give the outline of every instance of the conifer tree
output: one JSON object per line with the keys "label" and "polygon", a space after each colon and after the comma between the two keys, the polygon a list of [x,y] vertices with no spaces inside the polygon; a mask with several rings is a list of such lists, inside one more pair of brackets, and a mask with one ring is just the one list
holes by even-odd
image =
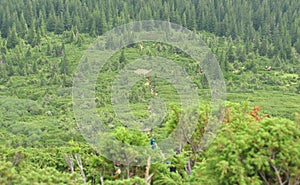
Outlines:
{"label": "conifer tree", "polygon": [[26,37],[28,44],[30,44],[33,48],[37,43],[37,37],[36,33],[35,26],[31,26],[28,31],[28,33]]}
{"label": "conifer tree", "polygon": [[14,24],[13,27],[10,29],[7,40],[7,47],[8,49],[12,49],[12,48],[16,47],[16,46],[19,42],[18,33],[17,35],[16,27]]}

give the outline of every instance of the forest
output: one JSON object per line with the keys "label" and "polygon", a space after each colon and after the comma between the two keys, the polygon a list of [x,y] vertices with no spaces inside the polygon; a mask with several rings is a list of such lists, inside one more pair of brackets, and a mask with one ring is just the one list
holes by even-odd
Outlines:
{"label": "forest", "polygon": [[[294,0],[123,0],[0,0],[0,184],[11,185],[102,184],[127,184],[131,185],[138,184],[170,185],[235,184],[300,185],[300,15],[300,1]],[[116,143],[107,143],[103,148],[116,147],[104,152],[118,160],[112,160],[103,155],[81,132],[76,115],[76,107],[91,106],[74,101],[74,84],[79,74],[77,70],[81,62],[86,62],[84,56],[92,44],[112,29],[125,24],[145,20],[153,20],[166,21],[183,26],[195,34],[199,35],[214,55],[223,74],[226,87],[226,99],[219,130],[207,147],[199,147],[210,123],[214,119],[212,97],[208,75],[195,60],[180,49],[174,46],[158,42],[144,41],[126,46],[117,51],[101,69],[95,81],[94,96],[95,111],[109,134],[99,132],[99,138],[112,138],[128,147],[123,150],[117,147]],[[141,58],[146,59],[153,57],[161,57],[172,61],[185,70],[196,89],[201,105],[184,109],[180,105],[180,95],[170,82],[154,75],[145,76],[130,88],[128,95],[129,111],[138,119],[150,119],[153,114],[151,107],[157,99],[164,100],[165,116],[161,118],[161,123],[143,132],[131,129],[124,125],[115,107],[113,93],[114,83],[125,68]],[[155,160],[160,151],[159,144],[172,135],[181,124],[195,125],[195,130],[190,134],[182,127],[173,143],[175,150],[163,160]],[[139,153],[129,146],[146,147],[145,153]],[[136,165],[140,158],[145,158],[144,164]],[[95,116],[87,112],[82,112],[88,117]],[[130,122],[133,126],[138,122]],[[110,40],[117,42],[116,38]]]}

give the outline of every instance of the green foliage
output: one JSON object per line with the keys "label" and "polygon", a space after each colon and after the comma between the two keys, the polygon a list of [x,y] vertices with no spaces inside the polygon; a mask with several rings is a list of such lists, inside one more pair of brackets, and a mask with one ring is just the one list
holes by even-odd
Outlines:
{"label": "green foliage", "polygon": [[232,105],[227,108],[227,113],[223,127],[216,138],[213,143],[205,153],[205,157],[197,166],[194,172],[194,180],[204,184],[208,182],[212,183],[229,184],[264,184],[264,181],[270,183],[280,184],[286,181],[295,182],[300,179],[299,168],[300,164],[299,155],[300,147],[299,143],[300,139],[299,126],[294,122],[288,120],[276,118],[268,118],[261,120],[262,118],[256,116],[258,109],[256,108],[248,113],[247,105],[240,106]]}
{"label": "green foliage", "polygon": [[182,177],[181,178],[180,174],[176,173],[167,173],[159,176],[158,174],[158,179],[154,181],[156,183],[154,184],[161,185],[182,185],[186,184],[186,183]]}
{"label": "green foliage", "polygon": [[[167,112],[162,124],[152,129],[158,141],[170,135],[178,125],[181,115],[185,123],[197,123],[196,131],[186,136],[184,141],[176,143],[182,152],[166,159],[172,163],[167,165],[164,161],[151,164],[150,171],[152,184],[264,184],[264,180],[274,184],[284,183],[289,178],[291,184],[299,181],[299,115],[293,113],[299,111],[300,98],[299,67],[300,42],[299,37],[299,6],[298,0],[282,1],[278,0],[268,1],[253,0],[213,1],[208,2],[183,0],[163,1],[138,1],[134,0],[122,1],[111,0],[59,1],[55,0],[41,1],[17,1],[1,0],[0,5],[0,106],[0,184],[83,184],[81,170],[75,159],[78,155],[82,161],[82,167],[89,184],[100,184],[102,179],[107,184],[144,184],[145,167],[131,166],[137,159],[136,151],[130,149],[123,151],[117,149],[109,152],[122,159],[124,154],[131,156],[121,165],[122,173],[115,179],[113,162],[102,157],[93,149],[86,145],[84,140],[78,131],[72,110],[72,95],[71,88],[76,67],[86,48],[96,37],[119,25],[136,20],[165,20],[185,26],[201,34],[203,39],[217,57],[226,80],[228,100],[234,102],[249,101],[249,107],[256,105],[263,107],[262,113],[247,109],[247,105],[240,106],[229,104],[221,131],[212,145],[205,151],[197,151],[210,113],[209,104],[211,97],[205,71],[200,72],[202,67],[179,49],[162,43],[144,42],[133,44],[116,53],[103,67],[97,80],[95,101],[99,115],[103,123],[111,129],[113,137],[127,145],[149,146],[149,135],[126,128],[116,116],[111,105],[111,87],[120,70],[127,64],[141,57],[156,56],[163,57],[173,61],[183,67],[199,89],[199,96],[201,103],[206,104],[198,109],[198,117],[188,117],[196,110],[181,110],[179,98],[175,88],[166,81],[155,76],[150,76],[156,86],[157,96],[166,102]],[[146,79],[142,79],[131,88],[129,95],[129,106],[135,116],[141,119],[150,118],[149,104],[154,96],[151,92],[149,86],[145,85]],[[268,114],[271,118],[261,119],[263,113]],[[74,172],[71,171],[70,160],[74,163]],[[187,167],[188,161],[191,165],[192,175]],[[170,167],[176,167],[176,172],[170,172]],[[293,119],[297,117],[295,123],[283,118]],[[115,38],[111,38],[112,43],[120,42]],[[135,126],[141,126],[137,122],[129,122]],[[267,70],[264,66],[271,66],[273,70]],[[117,143],[108,143],[113,147]]]}
{"label": "green foliage", "polygon": [[147,185],[147,184],[144,179],[138,177],[134,177],[129,179],[123,180],[119,180],[109,181],[105,181],[105,184],[110,185],[125,185],[123,184],[130,185],[138,184],[141,185]]}
{"label": "green foliage", "polygon": [[1,175],[0,182],[2,184],[14,184],[18,183],[23,179],[19,177],[16,171],[11,162],[7,162],[0,160],[0,177]]}
{"label": "green foliage", "polygon": [[126,127],[119,127],[115,129],[115,138],[119,141],[123,143],[138,146],[144,146],[148,145],[148,138],[146,134],[139,131],[130,130],[125,128]]}
{"label": "green foliage", "polygon": [[[52,154],[52,156],[48,153],[44,153],[39,149],[39,155],[37,155],[36,151],[27,150],[20,148],[16,150],[9,150],[5,148],[1,147],[1,151],[0,154],[1,158],[0,162],[1,166],[0,171],[1,176],[0,180],[1,184],[19,184],[23,185],[36,184],[74,184],[82,184],[78,174],[71,174],[56,170],[60,168],[57,165],[56,167],[50,162],[54,162],[57,164],[62,161],[57,160],[57,156]],[[38,166],[42,164],[44,166]],[[4,161],[1,159],[6,159]]]}
{"label": "green foliage", "polygon": [[20,172],[20,175],[25,179],[22,181],[17,182],[23,185],[31,185],[46,184],[53,185],[62,184],[60,185],[66,184],[75,185],[84,183],[80,180],[80,176],[77,174],[73,174],[63,173],[56,170],[55,168],[47,167],[48,168],[40,169],[30,169],[30,168]]}
{"label": "green foliage", "polygon": [[7,40],[7,44],[6,45],[8,49],[11,49],[16,47],[19,42],[19,39],[16,31],[16,27],[14,26],[9,32]]}
{"label": "green foliage", "polygon": [[[299,6],[297,0],[292,0],[288,3],[277,0],[270,2],[264,2],[257,0],[246,2],[239,0],[234,0],[234,2],[220,1],[213,1],[209,3],[203,3],[195,1],[186,1],[175,0],[170,2],[158,1],[151,2],[145,1],[137,1],[131,0],[127,2],[113,0],[112,2],[89,0],[85,2],[77,1],[72,2],[56,1],[52,0],[45,2],[36,2],[32,0],[28,2],[20,2],[16,5],[11,1],[1,1],[1,34],[3,38],[9,37],[9,41],[8,48],[13,48],[16,42],[13,41],[15,36],[11,31],[15,24],[15,31],[22,38],[27,38],[29,45],[35,45],[36,39],[35,32],[39,37],[39,31],[43,36],[45,31],[61,34],[74,28],[80,32],[89,34],[93,36],[102,34],[113,27],[135,20],[147,20],[151,19],[169,21],[182,25],[192,30],[207,31],[222,37],[223,36],[229,37],[235,41],[251,42],[255,43],[253,48],[248,45],[246,51],[255,53],[258,52],[262,56],[268,55],[271,57],[279,55],[283,59],[291,60],[293,58],[292,53],[292,46],[299,52],[299,29],[299,22],[296,16],[290,16],[299,14]],[[238,51],[237,57],[240,61],[244,61],[243,50]],[[229,51],[229,60],[232,61],[234,55]]]}

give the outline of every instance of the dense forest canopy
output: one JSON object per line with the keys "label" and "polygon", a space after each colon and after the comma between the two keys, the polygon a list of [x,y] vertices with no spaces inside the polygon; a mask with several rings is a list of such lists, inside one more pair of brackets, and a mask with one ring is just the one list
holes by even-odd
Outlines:
{"label": "dense forest canopy", "polygon": [[[296,185],[300,183],[300,111],[300,4],[298,0],[125,0],[0,0],[0,184],[156,184],[160,185],[173,184],[291,184]],[[199,151],[199,145],[211,116],[211,94],[206,74],[198,63],[178,48],[163,43],[149,42],[140,42],[124,47],[114,54],[101,70],[95,86],[95,101],[97,112],[105,126],[111,130],[111,136],[128,145],[145,146],[155,153],[160,146],[155,144],[169,136],[179,124],[183,115],[185,122],[197,125],[194,133],[181,135],[173,155],[160,162],[155,162],[146,153],[147,162],[142,166],[132,166],[137,161],[136,150],[108,151],[112,155],[119,157],[120,161],[111,161],[103,156],[85,141],[78,128],[73,109],[72,90],[77,67],[90,44],[112,28],[138,20],[164,20],[181,25],[200,35],[217,59],[224,76],[227,90],[227,100],[220,130],[215,139],[208,148]],[[135,60],[152,56],[166,58],[183,67],[192,80],[197,90],[201,106],[188,110],[183,110],[179,105],[179,95],[169,82],[154,75],[139,81],[130,89],[128,100],[131,111],[137,118],[148,118],[151,114],[152,99],[158,97],[164,101],[167,110],[161,124],[147,131],[140,132],[126,128],[117,116],[112,103],[111,93],[113,84],[121,70]],[[189,115],[197,115],[190,119]],[[107,143],[111,147],[115,143]]]}
{"label": "dense forest canopy", "polygon": [[77,30],[83,33],[88,33],[92,35],[100,35],[114,27],[135,20],[146,20],[150,19],[170,21],[181,25],[193,30],[204,30],[220,36],[230,37],[234,40],[243,40],[247,47],[251,42],[255,43],[254,48],[248,48],[247,52],[260,52],[261,55],[275,56],[292,61],[293,57],[292,50],[293,46],[300,54],[300,21],[299,16],[300,6],[297,0],[290,0],[284,1],[276,0],[270,1],[252,0],[254,1],[240,0],[223,1],[211,0],[207,1],[181,0],[164,1],[136,0],[121,1],[115,0],[102,0],[98,1],[94,0],[62,0],[20,1],[17,0],[13,1],[1,1],[0,13],[1,36],[4,38],[10,38],[7,47],[12,49],[17,43],[12,40],[16,37],[25,39],[32,45],[38,44],[33,38],[37,35],[42,35],[48,32],[54,32],[60,34],[67,30]]}

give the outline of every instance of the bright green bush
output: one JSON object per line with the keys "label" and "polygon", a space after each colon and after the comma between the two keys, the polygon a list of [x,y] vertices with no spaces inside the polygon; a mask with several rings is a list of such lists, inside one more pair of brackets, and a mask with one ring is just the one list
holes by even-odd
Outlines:
{"label": "bright green bush", "polygon": [[295,183],[300,180],[300,139],[299,124],[286,119],[276,118],[267,118],[263,119],[258,113],[258,109],[251,111],[244,107],[234,105],[228,107],[224,125],[216,138],[209,148],[205,153],[205,158],[197,165],[193,175],[193,181],[197,181],[201,184],[245,184],[263,184],[267,182],[274,184],[279,184],[287,182]]}

